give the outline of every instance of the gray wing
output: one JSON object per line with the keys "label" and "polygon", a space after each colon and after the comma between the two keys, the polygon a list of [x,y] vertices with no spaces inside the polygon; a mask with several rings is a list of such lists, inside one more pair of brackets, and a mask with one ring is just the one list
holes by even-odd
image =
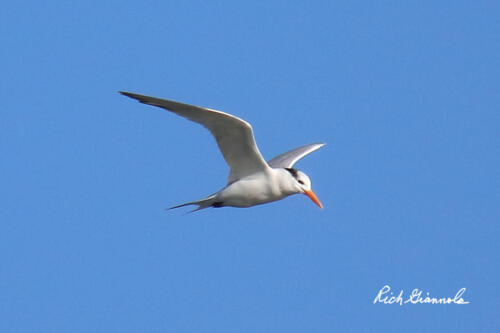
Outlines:
{"label": "gray wing", "polygon": [[163,99],[126,92],[120,92],[121,94],[137,100],[142,103],[163,108],[185,118],[202,125],[210,131],[215,138],[219,148],[225,160],[231,169],[228,182],[229,183],[244,177],[261,171],[265,171],[270,168],[263,158],[255,142],[251,125],[245,121],[232,115],[219,111]]}
{"label": "gray wing", "polygon": [[314,143],[296,148],[285,153],[279,155],[268,161],[269,166],[275,168],[292,168],[295,163],[302,158],[307,155],[324,146],[326,143]]}

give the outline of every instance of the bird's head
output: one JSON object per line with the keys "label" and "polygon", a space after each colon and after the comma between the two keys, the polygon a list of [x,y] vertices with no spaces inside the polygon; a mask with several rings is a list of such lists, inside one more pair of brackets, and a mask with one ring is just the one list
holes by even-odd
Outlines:
{"label": "bird's head", "polygon": [[312,201],[322,209],[324,208],[321,203],[311,188],[311,183],[310,179],[304,172],[291,168],[285,169],[291,174],[294,179],[293,185],[296,193],[300,193],[304,194],[309,197]]}

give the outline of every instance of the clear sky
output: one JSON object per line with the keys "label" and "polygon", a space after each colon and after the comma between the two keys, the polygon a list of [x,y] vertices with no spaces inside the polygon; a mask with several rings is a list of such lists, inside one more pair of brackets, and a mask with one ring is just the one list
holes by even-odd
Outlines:
{"label": "clear sky", "polygon": [[[492,1],[34,1],[5,1],[0,12],[0,201],[0,332],[500,332],[499,280],[500,156],[500,2]],[[225,185],[228,170],[210,134],[198,125],[119,95],[120,89],[228,111],[250,122],[261,150],[266,159],[306,143],[327,142],[327,146],[300,161],[296,167],[306,172],[326,209],[320,210],[306,196],[296,195],[282,201],[248,209],[223,208],[185,214],[188,208],[166,212],[164,208],[211,194]],[[384,284],[407,296],[416,287],[434,297],[453,297],[462,287],[467,305],[372,304]]]}

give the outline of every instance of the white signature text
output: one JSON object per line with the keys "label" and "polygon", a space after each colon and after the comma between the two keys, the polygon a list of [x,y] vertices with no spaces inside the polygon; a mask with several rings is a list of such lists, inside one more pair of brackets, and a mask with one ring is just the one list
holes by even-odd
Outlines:
{"label": "white signature text", "polygon": [[462,288],[452,297],[436,297],[430,296],[428,291],[424,296],[422,290],[417,289],[413,289],[411,293],[407,297],[402,289],[397,295],[392,292],[389,285],[384,285],[379,291],[377,295],[373,301],[373,304],[379,303],[388,304],[397,304],[401,305],[409,303],[412,304],[469,304],[469,302],[464,300],[463,296],[467,288]]}

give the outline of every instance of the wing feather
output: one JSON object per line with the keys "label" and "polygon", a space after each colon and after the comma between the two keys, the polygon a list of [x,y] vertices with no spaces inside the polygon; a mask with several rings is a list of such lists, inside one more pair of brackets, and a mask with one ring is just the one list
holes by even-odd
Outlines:
{"label": "wing feather", "polygon": [[251,126],[248,122],[229,114],[219,111],[169,100],[121,91],[120,93],[128,97],[133,98],[142,103],[163,108],[189,120],[201,124],[210,131],[215,138],[219,148],[225,160],[230,168],[229,183],[249,175],[270,169],[268,165],[263,158],[256,144]]}
{"label": "wing feather", "polygon": [[273,168],[292,168],[295,163],[302,158],[320,148],[326,144],[324,143],[315,143],[299,147],[279,155],[268,161],[269,166]]}

